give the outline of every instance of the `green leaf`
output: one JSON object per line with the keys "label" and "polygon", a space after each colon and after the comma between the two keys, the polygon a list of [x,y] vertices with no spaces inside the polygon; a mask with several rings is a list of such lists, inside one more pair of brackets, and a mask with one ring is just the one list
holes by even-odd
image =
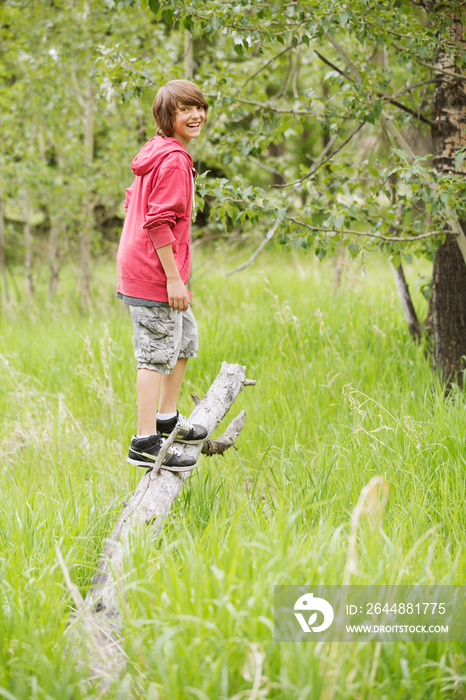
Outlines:
{"label": "green leaf", "polygon": [[193,16],[188,15],[184,18],[183,23],[183,25],[185,29],[191,32],[192,31],[194,27],[194,23],[192,17]]}
{"label": "green leaf", "polygon": [[155,14],[157,14],[160,8],[160,1],[158,0],[148,0],[148,5],[150,10]]}
{"label": "green leaf", "polygon": [[174,14],[173,10],[169,8],[170,9],[164,9],[162,12],[162,18],[165,23],[170,26],[173,24],[173,18]]}

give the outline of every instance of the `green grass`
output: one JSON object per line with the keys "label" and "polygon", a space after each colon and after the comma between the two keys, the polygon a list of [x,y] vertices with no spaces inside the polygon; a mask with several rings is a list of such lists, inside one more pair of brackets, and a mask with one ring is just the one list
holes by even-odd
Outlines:
{"label": "green grass", "polygon": [[[149,533],[138,533],[128,558],[123,639],[130,663],[105,697],[186,700],[193,698],[367,699],[460,698],[466,695],[465,651],[453,643],[279,644],[273,642],[273,588],[275,584],[341,584],[347,556],[351,514],[363,486],[377,474],[389,481],[389,499],[376,522],[362,515],[357,540],[357,570],[350,583],[465,584],[465,397],[458,389],[446,400],[422,349],[411,343],[387,263],[371,258],[365,278],[358,263],[348,263],[341,285],[334,288],[332,263],[319,264],[312,258],[271,249],[239,275],[224,277],[235,261],[223,265],[220,253],[197,254],[193,304],[200,331],[200,358],[190,362],[179,409],[191,413],[190,391],[205,394],[224,360],[244,364],[257,386],[243,390],[233,409],[247,411],[246,425],[238,440],[238,451],[230,450],[222,457],[204,458],[181,494],[159,540],[152,545]],[[141,475],[124,461],[136,418],[135,375],[130,322],[125,306],[114,299],[113,265],[101,264],[95,272],[92,310],[80,313],[75,273],[69,270],[56,300],[49,302],[39,288],[38,299],[17,301],[11,313],[0,317],[2,343],[0,362],[1,466],[0,533],[0,698],[98,698],[99,690],[85,666],[78,665],[68,631],[73,623],[72,602],[54,551],[58,542],[74,582],[85,596],[106,537]]]}

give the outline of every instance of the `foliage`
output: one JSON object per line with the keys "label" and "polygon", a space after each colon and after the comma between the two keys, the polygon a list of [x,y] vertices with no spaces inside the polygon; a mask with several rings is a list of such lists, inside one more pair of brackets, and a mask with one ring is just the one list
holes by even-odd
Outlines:
{"label": "foliage", "polygon": [[[384,4],[367,0],[311,2],[180,2],[168,1],[148,3],[158,20],[192,33],[196,52],[196,78],[208,91],[215,110],[204,149],[214,154],[226,177],[212,181],[207,177],[200,192],[211,197],[213,212],[229,229],[250,220],[255,224],[266,219],[280,222],[279,235],[281,242],[293,241],[296,247],[314,244],[319,258],[342,240],[354,256],[361,247],[403,251],[414,246],[430,255],[437,242],[430,237],[444,233],[450,209],[464,216],[462,152],[456,158],[457,171],[446,175],[435,171],[428,160],[429,130],[436,127],[431,117],[435,57],[441,51],[454,56],[459,74],[463,70],[466,57],[458,44],[452,44],[449,31],[457,2],[427,11],[422,5],[403,2]],[[382,116],[407,137],[417,154],[414,159],[388,133]],[[281,147],[276,157],[273,145]]]}
{"label": "foliage", "polygon": [[[281,242],[314,249],[320,259],[342,241],[354,256],[362,249],[424,253],[431,257],[445,230],[450,210],[464,217],[463,176],[464,148],[457,153],[456,170],[446,175],[435,171],[430,161],[435,58],[440,51],[453,55],[458,75],[463,72],[465,59],[461,47],[450,40],[449,29],[455,12],[461,16],[461,3],[433,6],[401,0],[394,3],[376,3],[371,0],[288,2],[277,0],[268,2],[201,0],[117,0],[34,2],[6,0],[1,6],[3,44],[0,83],[3,129],[1,190],[13,206],[28,182],[36,205],[50,218],[63,215],[68,236],[79,235],[82,215],[81,200],[90,191],[97,210],[94,232],[105,230],[105,221],[118,233],[123,187],[132,180],[128,165],[140,144],[152,135],[150,105],[155,89],[168,79],[184,77],[189,68],[211,102],[211,115],[202,140],[192,148],[202,174],[199,190],[207,205],[197,225],[217,230],[220,223],[227,232],[260,230],[279,220],[277,235]],[[92,168],[85,159],[82,102],[88,80],[94,95],[95,148]],[[414,153],[414,160],[393,138],[393,129],[405,139]],[[194,64],[186,66],[185,38],[193,42]]]}

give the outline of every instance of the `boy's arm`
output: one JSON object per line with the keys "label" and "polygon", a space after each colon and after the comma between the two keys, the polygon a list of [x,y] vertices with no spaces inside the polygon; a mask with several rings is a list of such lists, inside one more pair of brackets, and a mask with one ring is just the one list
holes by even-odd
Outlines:
{"label": "boy's arm", "polygon": [[143,228],[147,230],[149,236],[156,249],[169,243],[175,242],[175,237],[172,232],[178,220],[186,214],[187,205],[191,206],[191,176],[189,171],[184,168],[167,166],[160,169],[153,183],[151,192],[148,199]]}
{"label": "boy's arm", "polygon": [[182,280],[179,273],[173,253],[172,245],[170,243],[155,249],[157,253],[167,278],[167,290],[169,306],[177,310],[186,311],[190,303],[189,294],[186,286]]}

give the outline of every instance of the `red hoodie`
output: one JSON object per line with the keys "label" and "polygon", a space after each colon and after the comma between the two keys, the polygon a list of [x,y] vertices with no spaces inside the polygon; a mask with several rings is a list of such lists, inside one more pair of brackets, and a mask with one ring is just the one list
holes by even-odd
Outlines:
{"label": "red hoodie", "polygon": [[148,141],[133,161],[131,167],[136,177],[131,187],[126,190],[125,208],[127,212],[120,241],[117,257],[118,284],[117,289],[122,295],[157,301],[169,302],[166,288],[167,280],[156,249],[171,242],[176,263],[182,280],[186,284],[190,273],[190,222],[194,171],[191,157],[181,143],[174,138],[157,136]]}

